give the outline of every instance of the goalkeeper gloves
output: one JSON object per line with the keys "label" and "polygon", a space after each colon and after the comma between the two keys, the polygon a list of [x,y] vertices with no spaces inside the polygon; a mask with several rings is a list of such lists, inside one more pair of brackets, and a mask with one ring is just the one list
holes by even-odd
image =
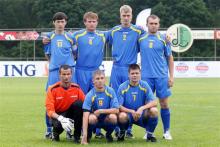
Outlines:
{"label": "goalkeeper gloves", "polygon": [[63,129],[67,132],[71,132],[73,130],[74,126],[74,120],[73,120],[69,118],[63,117],[62,115],[58,115],[60,116],[56,119],[61,123]]}

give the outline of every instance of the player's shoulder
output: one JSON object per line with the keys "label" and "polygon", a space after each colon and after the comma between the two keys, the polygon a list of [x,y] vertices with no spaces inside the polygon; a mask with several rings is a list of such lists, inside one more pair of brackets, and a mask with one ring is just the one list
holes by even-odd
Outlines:
{"label": "player's shoulder", "polygon": [[104,31],[97,30],[96,29],[95,34],[99,36],[104,37],[106,36],[106,32]]}
{"label": "player's shoulder", "polygon": [[146,91],[150,88],[149,84],[145,81],[144,80],[140,80],[139,85],[139,87],[145,89]]}
{"label": "player's shoulder", "polygon": [[111,98],[113,98],[113,97],[115,94],[115,92],[113,88],[108,86],[106,86],[105,89],[105,94]]}
{"label": "player's shoulder", "polygon": [[86,34],[86,30],[84,29],[80,29],[82,30],[75,31],[73,34],[73,36],[76,36],[74,37],[81,35]]}
{"label": "player's shoulder", "polygon": [[74,88],[80,88],[80,86],[79,85],[75,83],[71,83],[71,87]]}
{"label": "player's shoulder", "polygon": [[123,82],[119,87],[120,90],[122,90],[126,89],[129,85],[130,83],[128,79],[127,81]]}
{"label": "player's shoulder", "polygon": [[112,31],[116,31],[121,29],[123,27],[120,25],[116,25],[118,26],[114,26],[111,30]]}
{"label": "player's shoulder", "polygon": [[95,96],[95,88],[93,88],[87,93],[85,98],[93,98],[91,97]]}
{"label": "player's shoulder", "polygon": [[106,89],[104,89],[111,93],[115,92],[113,88],[109,86],[106,86]]}
{"label": "player's shoulder", "polygon": [[55,84],[49,86],[48,91],[52,91],[51,92],[55,90],[60,87],[60,82],[56,82]]}
{"label": "player's shoulder", "polygon": [[131,25],[132,27],[139,30],[143,31],[144,29],[139,26],[132,24]]}
{"label": "player's shoulder", "polygon": [[166,34],[163,33],[163,35],[161,32],[157,32],[157,35],[160,39],[165,40],[166,38]]}
{"label": "player's shoulder", "polygon": [[139,26],[132,24],[131,24],[130,28],[134,31],[141,35],[145,33],[144,29],[143,29]]}
{"label": "player's shoulder", "polygon": [[66,32],[65,30],[64,34],[71,38],[71,37],[73,33],[71,32]]}
{"label": "player's shoulder", "polygon": [[47,37],[51,39],[55,36],[55,32],[53,31],[49,32],[47,32],[46,34],[46,38]]}

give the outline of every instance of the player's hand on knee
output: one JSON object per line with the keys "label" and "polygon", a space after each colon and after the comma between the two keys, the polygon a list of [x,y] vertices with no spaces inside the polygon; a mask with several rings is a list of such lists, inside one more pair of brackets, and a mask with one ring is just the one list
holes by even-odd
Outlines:
{"label": "player's hand on knee", "polygon": [[63,129],[67,132],[71,132],[73,130],[74,126],[74,120],[73,120],[69,118],[64,117],[61,115],[59,115],[58,119],[57,117],[58,120],[61,124]]}

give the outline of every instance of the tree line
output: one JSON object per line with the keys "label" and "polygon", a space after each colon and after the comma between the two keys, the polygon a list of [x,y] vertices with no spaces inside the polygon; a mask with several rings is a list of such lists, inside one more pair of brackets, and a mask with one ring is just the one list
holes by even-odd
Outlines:
{"label": "tree line", "polygon": [[[152,8],[152,13],[158,15],[161,19],[161,28],[167,28],[173,24],[178,23],[182,23],[187,25],[191,28],[216,28],[220,27],[220,0],[178,0],[180,1],[172,0],[105,0],[54,0],[0,0],[0,7],[1,11],[0,16],[0,29],[34,28],[49,28],[53,27],[52,20],[51,21],[53,14],[59,11],[65,12],[68,16],[68,23],[66,27],[71,28],[84,28],[83,19],[83,14],[88,11],[93,11],[99,14],[99,28],[110,28],[120,23],[119,12],[120,5],[127,4],[133,8],[133,23],[135,23],[135,19],[138,13],[142,10],[148,8]],[[33,42],[27,41],[23,42],[15,41],[12,42],[8,41],[0,42],[0,57],[18,57],[25,56],[29,57],[33,56]],[[214,41],[200,41],[196,40],[189,51],[181,53],[181,57],[189,57],[193,56],[206,57],[214,56]],[[43,57],[42,41],[36,41],[36,57]],[[218,41],[216,45],[220,47],[220,43]],[[179,56],[175,52],[173,56]],[[22,51],[19,49],[22,45]]]}

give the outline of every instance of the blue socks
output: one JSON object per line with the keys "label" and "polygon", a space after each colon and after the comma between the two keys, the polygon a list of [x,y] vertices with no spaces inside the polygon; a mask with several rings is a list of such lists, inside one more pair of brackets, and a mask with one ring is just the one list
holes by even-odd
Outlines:
{"label": "blue socks", "polygon": [[147,123],[147,128],[146,128],[148,135],[148,137],[151,137],[152,136],[155,129],[158,123],[158,117],[152,117],[154,118],[150,117],[149,116]]}
{"label": "blue socks", "polygon": [[47,132],[50,133],[52,132],[52,126],[51,121],[47,114],[47,112],[45,116],[46,122]]}
{"label": "blue socks", "polygon": [[163,123],[164,133],[169,130],[170,126],[170,112],[169,108],[167,109],[161,109],[161,113],[160,111],[162,120]]}

